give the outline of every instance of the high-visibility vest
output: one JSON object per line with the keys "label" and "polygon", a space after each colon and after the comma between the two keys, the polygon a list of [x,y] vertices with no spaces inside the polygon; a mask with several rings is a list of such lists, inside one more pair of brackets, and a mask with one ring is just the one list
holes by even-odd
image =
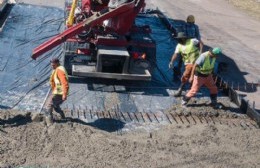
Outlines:
{"label": "high-visibility vest", "polygon": [[217,58],[211,58],[210,60],[210,55],[208,51],[203,64],[200,68],[199,66],[196,70],[198,70],[196,71],[202,74],[208,75],[212,73],[213,72],[216,59]]}
{"label": "high-visibility vest", "polygon": [[188,39],[186,42],[185,46],[187,47],[183,50],[183,47],[180,48],[180,50],[184,64],[186,64],[190,63],[194,64],[199,55],[199,52],[198,47],[194,46],[193,41],[192,43],[192,39]]}
{"label": "high-visibility vest", "polygon": [[[63,95],[63,91],[61,83],[57,75],[57,71],[58,69],[64,72],[67,80],[68,80],[68,75],[64,67],[63,66],[59,66],[54,70],[53,70],[50,78],[50,82],[54,81],[55,86],[54,87],[53,92],[52,90],[52,94],[59,95]],[[67,93],[68,95],[68,92]]]}

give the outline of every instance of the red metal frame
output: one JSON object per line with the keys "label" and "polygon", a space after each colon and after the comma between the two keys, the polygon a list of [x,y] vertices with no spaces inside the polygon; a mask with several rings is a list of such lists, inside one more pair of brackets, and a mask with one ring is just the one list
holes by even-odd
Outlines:
{"label": "red metal frame", "polygon": [[[132,1],[124,4],[114,9],[109,9],[108,12],[93,12],[93,15],[88,18],[82,22],[67,29],[62,33],[52,38],[34,49],[31,57],[34,59],[38,58],[39,56],[57,46],[66,41],[66,40],[75,36],[83,31],[88,30],[95,27],[96,26],[102,26],[103,22],[106,20],[110,20],[113,29],[117,34],[121,35],[125,34],[130,31],[136,16],[139,12],[145,5],[145,0],[134,0]],[[88,9],[88,5],[92,6],[91,5],[91,1],[89,0],[83,0],[82,2],[85,9]],[[94,39],[90,39],[91,42]]]}

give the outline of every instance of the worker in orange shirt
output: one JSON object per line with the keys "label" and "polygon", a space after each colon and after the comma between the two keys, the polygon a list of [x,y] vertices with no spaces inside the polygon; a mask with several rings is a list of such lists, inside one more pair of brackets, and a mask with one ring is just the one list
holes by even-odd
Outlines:
{"label": "worker in orange shirt", "polygon": [[69,88],[68,77],[67,73],[64,67],[60,65],[59,59],[55,58],[50,61],[53,70],[51,75],[50,78],[50,83],[52,91],[52,97],[48,105],[47,112],[46,121],[47,125],[51,125],[53,122],[53,115],[52,113],[53,109],[60,115],[63,120],[65,117],[64,113],[60,107],[60,106],[67,98]]}

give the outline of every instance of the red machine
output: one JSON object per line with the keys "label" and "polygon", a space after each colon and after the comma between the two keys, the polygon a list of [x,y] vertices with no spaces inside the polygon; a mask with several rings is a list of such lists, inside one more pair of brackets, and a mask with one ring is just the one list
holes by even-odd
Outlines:
{"label": "red machine", "polygon": [[151,30],[149,26],[139,26],[135,25],[135,20],[138,14],[145,6],[145,0],[80,0],[82,1],[73,0],[73,3],[66,3],[67,18],[67,29],[62,33],[53,38],[34,49],[32,56],[33,59],[35,59],[44,53],[65,42],[64,49],[63,63],[68,72],[68,74],[73,76],[92,77],[131,80],[151,80],[151,73],[156,63],[156,45],[154,41],[150,36]]}

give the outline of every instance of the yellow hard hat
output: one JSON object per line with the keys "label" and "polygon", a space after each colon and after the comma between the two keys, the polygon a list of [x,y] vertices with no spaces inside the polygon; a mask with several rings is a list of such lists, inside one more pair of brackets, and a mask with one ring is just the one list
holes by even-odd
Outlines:
{"label": "yellow hard hat", "polygon": [[189,15],[187,18],[187,22],[191,23],[195,23],[195,17],[193,15]]}

